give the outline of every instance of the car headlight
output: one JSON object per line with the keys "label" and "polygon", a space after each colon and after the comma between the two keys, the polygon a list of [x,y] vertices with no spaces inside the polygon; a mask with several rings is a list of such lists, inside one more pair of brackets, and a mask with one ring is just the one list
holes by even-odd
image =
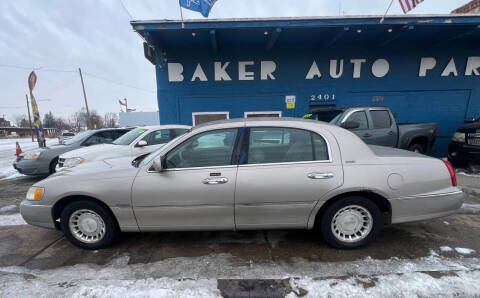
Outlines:
{"label": "car headlight", "polygon": [[455,132],[452,138],[452,141],[456,142],[460,142],[464,143],[465,142],[466,134],[461,132]]}
{"label": "car headlight", "polygon": [[63,167],[67,168],[71,168],[81,164],[85,161],[84,160],[83,158],[76,157],[78,158],[71,158],[65,159],[63,163]]}
{"label": "car headlight", "polygon": [[33,152],[27,152],[23,154],[23,158],[26,159],[37,159],[40,155],[41,152],[39,151],[35,151]]}
{"label": "car headlight", "polygon": [[40,187],[35,187],[33,186],[29,188],[29,189],[26,196],[26,199],[32,201],[36,201],[40,200],[43,196],[44,192],[44,188]]}

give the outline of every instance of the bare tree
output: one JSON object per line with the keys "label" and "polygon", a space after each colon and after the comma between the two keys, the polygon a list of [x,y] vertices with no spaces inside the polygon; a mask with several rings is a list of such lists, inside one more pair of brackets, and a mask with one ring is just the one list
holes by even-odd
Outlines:
{"label": "bare tree", "polygon": [[28,127],[30,126],[28,120],[25,118],[28,117],[24,114],[16,114],[18,115],[14,115],[14,117],[15,123],[17,127]]}
{"label": "bare tree", "polygon": [[112,128],[117,127],[118,127],[118,117],[117,113],[109,112],[107,112],[104,116],[104,127]]}

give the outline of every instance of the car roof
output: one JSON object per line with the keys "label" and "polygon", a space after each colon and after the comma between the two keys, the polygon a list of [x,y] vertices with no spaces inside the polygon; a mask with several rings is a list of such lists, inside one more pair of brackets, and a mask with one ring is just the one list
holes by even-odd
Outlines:
{"label": "car roof", "polygon": [[194,130],[216,126],[221,126],[231,124],[241,123],[258,122],[264,122],[266,126],[269,123],[273,123],[284,122],[285,124],[290,123],[290,124],[299,123],[307,123],[311,125],[324,125],[333,126],[326,122],[308,119],[288,117],[253,117],[251,118],[239,118],[213,121],[200,124],[193,127],[192,130]]}

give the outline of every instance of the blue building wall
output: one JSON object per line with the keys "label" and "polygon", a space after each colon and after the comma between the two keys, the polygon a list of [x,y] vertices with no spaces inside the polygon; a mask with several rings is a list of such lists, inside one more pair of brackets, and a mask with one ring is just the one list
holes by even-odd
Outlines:
{"label": "blue building wall", "polygon": [[[229,118],[244,117],[244,111],[281,111],[283,117],[301,117],[309,111],[311,105],[332,105],[344,107],[363,105],[373,106],[377,105],[389,107],[398,114],[397,122],[438,122],[439,132],[434,154],[438,156],[446,156],[447,145],[454,131],[468,119],[480,117],[480,80],[478,75],[464,76],[468,57],[480,56],[478,49],[469,42],[454,41],[445,43],[439,47],[405,43],[400,46],[378,46],[378,41],[372,40],[368,42],[346,44],[325,48],[305,45],[288,44],[288,38],[281,43],[276,45],[268,52],[265,48],[246,43],[242,46],[222,45],[217,55],[208,44],[194,47],[182,46],[163,49],[164,53],[158,52],[159,60],[156,66],[160,120],[161,124],[177,123],[191,125],[193,112],[229,112]],[[275,80],[260,80],[260,61],[274,61],[277,69],[273,73]],[[214,81],[214,65],[215,61],[224,63],[231,62],[227,68],[231,81]],[[254,73],[254,81],[239,81],[238,61],[253,61],[254,65],[246,68]],[[371,73],[372,65],[376,59],[386,59],[389,63],[389,71],[384,77],[378,78]],[[183,73],[183,82],[169,82],[168,63],[182,63]],[[427,72],[425,77],[419,77],[420,62],[422,57],[435,57],[437,66]],[[341,78],[332,78],[329,73],[331,59],[343,60],[344,66]],[[320,79],[305,80],[314,59],[322,75]],[[360,78],[353,78],[353,65],[349,59],[366,59],[361,68]],[[199,62],[209,81],[190,80]],[[458,75],[440,76],[453,57]],[[286,109],[285,95],[296,95],[295,109]]]}

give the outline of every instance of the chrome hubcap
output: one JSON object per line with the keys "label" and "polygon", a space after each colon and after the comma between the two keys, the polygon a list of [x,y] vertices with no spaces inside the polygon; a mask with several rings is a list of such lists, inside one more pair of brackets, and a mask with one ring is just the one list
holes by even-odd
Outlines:
{"label": "chrome hubcap", "polygon": [[365,238],[370,232],[372,228],[373,222],[372,217],[370,213],[366,208],[356,205],[350,205],[343,208],[336,212],[332,220],[331,227],[334,236],[339,240],[343,242],[356,242],[361,240]]}
{"label": "chrome hubcap", "polygon": [[85,209],[81,209],[76,211],[70,216],[69,223],[69,227],[70,231],[75,238],[85,243],[94,243],[100,241],[104,237],[106,229],[105,224],[102,218],[95,212],[91,210]]}

